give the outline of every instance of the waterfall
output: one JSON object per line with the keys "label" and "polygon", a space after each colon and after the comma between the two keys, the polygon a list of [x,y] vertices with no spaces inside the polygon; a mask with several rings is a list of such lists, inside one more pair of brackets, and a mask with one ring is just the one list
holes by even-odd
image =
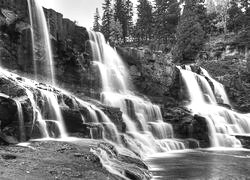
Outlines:
{"label": "waterfall", "polygon": [[17,100],[15,100],[15,101],[17,108],[17,113],[19,125],[19,127],[20,141],[22,142],[26,141],[25,129],[24,124],[24,120],[23,111],[21,103]]}
{"label": "waterfall", "polygon": [[51,92],[45,91],[46,90],[41,90],[42,95],[44,98],[45,102],[47,102],[47,103],[46,107],[49,108],[49,112],[50,112],[49,116],[49,120],[46,121],[55,122],[58,127],[60,133],[60,137],[62,138],[66,138],[67,137],[66,128],[64,124],[63,118],[61,113],[60,106],[59,106],[57,97]]}
{"label": "waterfall", "polygon": [[[94,105],[84,101],[80,99],[76,99],[78,103],[80,103],[81,106],[85,107],[88,111],[90,115],[90,119],[87,120],[88,122],[100,125],[103,129],[104,130],[102,136],[102,138],[108,141],[110,140],[118,144],[121,144],[121,141],[119,133],[116,126],[115,126],[106,114],[97,107]],[[95,130],[91,129],[91,138],[93,138],[94,140],[95,134]],[[85,120],[86,122],[86,118],[82,118]],[[84,117],[83,113],[82,116],[83,117]]]}
{"label": "waterfall", "polygon": [[[215,147],[241,147],[241,143],[234,135],[245,135],[250,133],[250,122],[248,114],[241,114],[234,111],[218,105],[222,103],[230,105],[230,103],[224,88],[222,84],[221,84],[215,80],[209,75],[207,71],[201,68],[202,76],[192,72],[191,67],[185,68],[186,70],[180,68],[182,78],[186,85],[189,95],[190,99],[190,103],[188,107],[196,114],[198,114],[206,118],[207,123],[209,131],[211,144]],[[210,81],[211,85],[203,81],[207,79]],[[205,100],[209,98],[211,100]]]}
{"label": "waterfall", "polygon": [[29,12],[29,16],[31,27],[32,49],[33,47],[33,60],[35,75],[35,77],[37,80],[39,75],[45,77],[45,81],[46,81],[54,85],[55,83],[55,77],[53,59],[52,51],[49,34],[49,30],[48,29],[46,20],[42,6],[40,5],[38,0],[27,0],[28,4]]}
{"label": "waterfall", "polygon": [[[94,61],[94,65],[98,66],[102,80],[102,86],[101,101],[106,105],[113,107],[118,107],[123,113],[123,121],[126,127],[126,134],[130,137],[132,137],[134,142],[143,149],[147,153],[151,152],[181,149],[185,148],[184,144],[173,139],[174,135],[172,126],[169,124],[164,122],[161,114],[160,107],[151,103],[149,100],[136,96],[133,92],[132,84],[129,79],[130,79],[128,71],[122,60],[114,49],[106,43],[104,36],[101,33],[89,31],[89,35],[92,52],[92,56]],[[125,134],[124,137],[128,137]]]}

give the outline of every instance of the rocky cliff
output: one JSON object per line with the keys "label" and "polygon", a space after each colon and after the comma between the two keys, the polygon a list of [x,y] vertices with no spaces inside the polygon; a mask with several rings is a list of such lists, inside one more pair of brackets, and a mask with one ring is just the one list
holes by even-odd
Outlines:
{"label": "rocky cliff", "polygon": [[[52,43],[55,64],[56,77],[61,87],[75,90],[74,93],[78,90],[92,96],[96,95],[100,86],[97,69],[91,65],[90,59],[91,59],[88,46],[88,34],[85,28],[77,26],[76,24],[68,19],[64,19],[62,15],[51,9],[44,9],[50,31],[50,36]],[[27,73],[31,79],[34,73],[33,58],[31,35],[28,6],[26,0],[13,0],[11,1],[1,1],[0,26],[0,45],[1,65],[10,70],[18,71],[20,73]],[[71,84],[78,85],[73,88],[72,89]],[[43,76],[38,78],[42,80]]]}

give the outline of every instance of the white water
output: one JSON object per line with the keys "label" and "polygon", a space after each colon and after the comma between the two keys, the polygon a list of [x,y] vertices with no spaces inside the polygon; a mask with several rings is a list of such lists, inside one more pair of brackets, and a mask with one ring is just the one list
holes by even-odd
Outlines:
{"label": "white water", "polygon": [[60,137],[62,138],[66,138],[68,136],[66,130],[61,112],[60,107],[58,103],[58,100],[55,94],[52,93],[52,92],[41,90],[42,95],[45,99],[48,104],[48,107],[50,111],[51,115],[50,120],[54,120],[57,124],[60,132]]}
{"label": "white water", "polygon": [[205,76],[212,82],[214,86],[215,96],[216,96],[222,99],[223,103],[226,104],[230,105],[230,102],[225,90],[224,86],[220,83],[213,79],[205,69],[201,68],[201,70],[204,75]]}
{"label": "white water", "polygon": [[[76,99],[80,104],[82,106],[87,109],[90,115],[90,119],[85,118],[83,114],[82,117],[83,120],[84,118],[84,122],[88,122],[91,123],[96,124],[102,127],[104,131],[102,137],[107,140],[111,140],[116,143],[119,144],[121,144],[121,142],[118,130],[117,129],[117,128],[103,111],[101,111],[98,107],[94,105],[84,101],[80,99]],[[94,138],[95,136],[94,134],[95,132],[92,128],[91,131],[91,138]],[[111,136],[107,137],[108,133]]]}
{"label": "white water", "polygon": [[133,138],[134,143],[142,149],[146,153],[181,149],[185,148],[183,143],[182,143],[170,138],[174,137],[172,126],[164,122],[161,114],[160,107],[151,103],[150,101],[137,96],[132,93],[133,89],[129,80],[128,71],[122,60],[114,49],[107,44],[102,34],[97,32],[93,32],[89,31],[90,43],[92,50],[92,55],[94,60],[94,64],[98,66],[102,80],[102,86],[101,101],[108,106],[117,107],[123,112],[123,121],[126,125],[126,134]]}
{"label": "white water", "polygon": [[17,108],[17,112],[19,124],[20,141],[21,142],[22,142],[26,141],[25,128],[24,124],[24,120],[23,111],[21,103],[17,100],[15,100],[15,101]]}
{"label": "white water", "polygon": [[[240,140],[236,139],[234,135],[248,135],[250,132],[250,116],[247,114],[241,114],[228,109],[218,105],[217,106],[217,102],[226,104],[230,105],[223,85],[218,82],[211,77],[208,72],[202,69],[204,76],[210,80],[213,84],[214,88],[214,92],[209,84],[204,82],[200,83],[202,78],[204,81],[204,77],[200,75],[193,73],[190,68],[185,68],[189,70],[180,69],[182,76],[188,90],[190,98],[190,103],[188,107],[192,109],[193,113],[198,114],[206,118],[209,130],[210,136],[210,141],[213,147],[241,147]],[[215,97],[219,98],[219,102],[217,101]],[[206,101],[205,99],[210,99],[210,101]]]}
{"label": "white water", "polygon": [[50,40],[49,33],[46,20],[42,6],[40,5],[38,0],[27,0],[29,9],[29,16],[31,27],[32,40],[33,54],[34,67],[35,75],[36,79],[37,79],[39,75],[46,77],[46,81],[54,85],[55,85],[55,77],[53,59],[52,50]]}

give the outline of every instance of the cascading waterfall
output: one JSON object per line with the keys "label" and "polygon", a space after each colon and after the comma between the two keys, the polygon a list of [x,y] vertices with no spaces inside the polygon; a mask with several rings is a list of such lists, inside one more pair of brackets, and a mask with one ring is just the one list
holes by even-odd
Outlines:
{"label": "cascading waterfall", "polygon": [[[69,97],[72,96],[64,91],[60,89],[55,89],[50,86],[41,86],[35,81],[30,80],[25,78],[21,78],[17,75],[0,68],[1,76],[14,81],[25,90],[27,97],[30,102],[32,108],[33,116],[33,125],[37,124],[38,128],[39,128],[40,136],[34,138],[39,138],[44,140],[53,139],[65,139],[69,137],[67,132],[67,128],[64,122],[63,117],[61,113],[60,106],[65,105],[62,98],[60,103],[55,91],[62,92]],[[90,129],[93,139],[97,137],[104,139],[108,141],[110,140],[118,144],[121,144],[119,133],[115,125],[111,121],[105,113],[95,105],[77,98],[71,97],[76,110],[81,106],[85,108],[90,116],[88,117],[85,113],[81,113],[83,123],[98,124],[103,127],[102,136],[100,137],[97,135],[99,133],[97,129]],[[26,137],[25,132],[23,111],[21,103],[19,99],[15,99],[17,110],[17,116],[19,124],[20,141],[26,141]]]}
{"label": "cascading waterfall", "polygon": [[[202,76],[195,73],[191,70],[190,66],[185,65],[185,70],[180,68],[181,75],[186,85],[190,98],[190,103],[188,107],[196,114],[200,114],[202,116],[206,118],[209,131],[210,135],[210,139],[212,146],[217,147],[241,147],[241,142],[233,135],[245,135],[250,133],[250,115],[246,114],[240,114],[224,107],[217,105],[222,103],[230,105],[228,98],[223,85],[218,82],[211,77],[206,70],[201,68]],[[204,80],[208,81],[203,77],[205,77],[213,84],[214,90],[209,83],[204,81]]]}
{"label": "cascading waterfall", "polygon": [[[104,130],[102,136],[102,138],[106,140],[110,140],[118,144],[121,144],[119,133],[116,127],[111,121],[106,114],[97,107],[94,105],[84,101],[80,99],[76,99],[77,102],[80,103],[81,106],[85,107],[88,111],[90,115],[90,119],[87,119],[88,122],[100,125],[103,129]],[[91,129],[91,138],[93,138],[94,140],[95,134],[94,129]],[[86,118],[82,118],[84,119],[85,122],[86,120]],[[81,116],[84,117],[84,115]]]}
{"label": "cascading waterfall", "polygon": [[23,111],[21,103],[17,100],[15,100],[15,101],[17,108],[17,112],[19,124],[19,125],[20,141],[23,142],[26,140],[25,133],[24,120]]}
{"label": "cascading waterfall", "polygon": [[133,138],[134,142],[148,153],[150,152],[174,150],[179,149],[185,148],[183,143],[182,143],[170,138],[174,138],[172,126],[170,124],[163,122],[163,120],[159,106],[153,104],[149,101],[137,96],[132,93],[131,83],[129,80],[129,76],[126,67],[121,59],[115,50],[110,46],[106,42],[104,37],[101,33],[89,31],[90,44],[92,49],[92,53],[94,64],[98,66],[101,75],[102,81],[102,86],[101,101],[105,104],[109,106],[115,107],[119,107],[123,114],[123,120],[126,126],[126,134]]}
{"label": "cascading waterfall", "polygon": [[39,75],[40,75],[46,78],[45,81],[46,81],[54,85],[55,85],[55,78],[54,67],[52,51],[50,40],[49,33],[46,20],[42,6],[39,4],[38,0],[27,0],[29,9],[29,15],[31,27],[33,55],[34,68],[35,74],[35,78],[37,79]]}
{"label": "cascading waterfall", "polygon": [[57,125],[58,126],[61,138],[63,138],[67,137],[66,129],[64,123],[60,108],[57,97],[51,92],[46,91],[42,90],[41,89],[42,96],[48,104],[48,105],[45,106],[50,109],[50,115],[49,119],[51,120],[46,120],[53,122],[53,120],[57,120],[55,121],[54,121]]}
{"label": "cascading waterfall", "polygon": [[[48,121],[54,121],[59,131],[59,135],[61,138],[66,137],[67,137],[66,128],[63,122],[63,118],[62,118],[58,101],[56,97],[52,92],[43,90],[38,88],[37,87],[38,83],[34,81],[24,78],[20,78],[23,80],[17,80],[20,79],[18,75],[9,72],[1,68],[0,71],[2,75],[8,79],[10,78],[14,81],[20,86],[24,88],[28,98],[31,104],[33,112],[33,123],[34,125],[36,121],[37,122],[39,123],[39,128],[41,132],[42,136],[41,138],[53,138],[53,136],[48,135],[51,134],[55,134],[52,132],[49,133],[49,131],[47,127],[47,122],[46,117],[42,114],[49,114],[50,118],[49,117]],[[21,104],[18,100],[15,100],[17,107],[18,116],[20,132],[20,136],[22,140],[26,140],[25,137],[24,120],[23,116],[23,112]],[[37,90],[42,96],[45,103],[40,107],[39,108],[38,102],[34,96],[33,92],[28,88],[31,88]]]}

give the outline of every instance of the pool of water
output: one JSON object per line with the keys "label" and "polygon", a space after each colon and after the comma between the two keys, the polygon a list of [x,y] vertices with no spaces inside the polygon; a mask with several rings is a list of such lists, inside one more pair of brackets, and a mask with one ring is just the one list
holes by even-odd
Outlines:
{"label": "pool of water", "polygon": [[161,154],[157,154],[153,156],[146,159],[153,176],[153,180],[157,180],[188,179],[192,180],[205,179],[221,180],[228,179],[237,179],[241,180],[250,179],[250,151],[242,149],[235,150],[231,149],[200,149],[202,150],[178,151]]}

